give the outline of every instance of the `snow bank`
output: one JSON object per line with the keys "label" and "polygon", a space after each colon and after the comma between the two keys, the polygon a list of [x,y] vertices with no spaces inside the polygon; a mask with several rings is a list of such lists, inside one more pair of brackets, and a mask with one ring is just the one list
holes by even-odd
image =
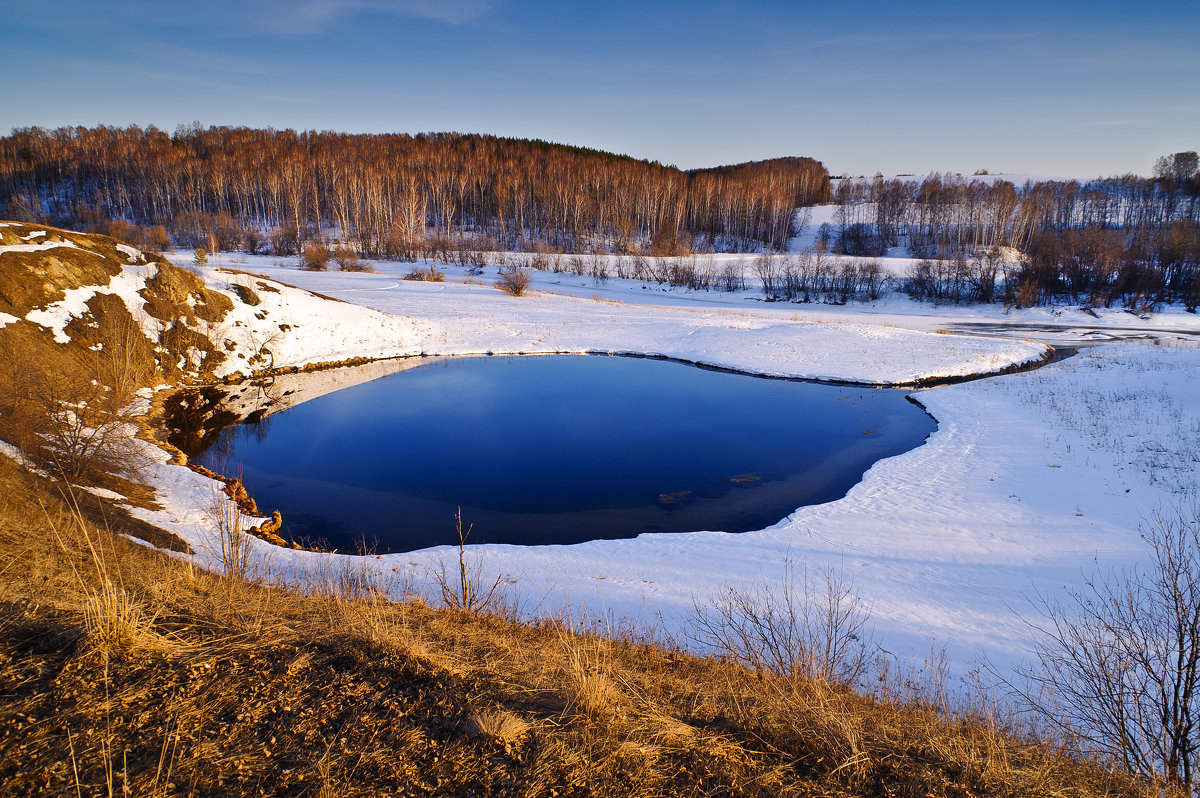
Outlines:
{"label": "snow bank", "polygon": [[597,300],[547,293],[512,298],[486,283],[456,282],[432,283],[403,281],[386,274],[343,274],[267,267],[254,270],[308,289],[411,320],[413,336],[410,354],[444,355],[603,352],[663,356],[758,374],[850,381],[883,385],[908,384],[928,378],[986,373],[1042,358],[1047,347],[1030,341],[944,334],[883,324],[811,319],[807,308],[794,306],[766,311],[722,307],[672,306]]}
{"label": "snow bank", "polygon": [[216,370],[216,375],[246,374],[266,368],[289,368],[361,358],[378,358],[412,354],[419,350],[419,337],[428,326],[423,322],[320,297],[303,290],[246,275],[232,274],[210,268],[203,273],[208,285],[237,300],[234,286],[241,285],[253,291],[259,299],[259,305],[248,305],[235,300],[234,309],[211,334],[216,343],[227,340],[233,345],[233,353]]}

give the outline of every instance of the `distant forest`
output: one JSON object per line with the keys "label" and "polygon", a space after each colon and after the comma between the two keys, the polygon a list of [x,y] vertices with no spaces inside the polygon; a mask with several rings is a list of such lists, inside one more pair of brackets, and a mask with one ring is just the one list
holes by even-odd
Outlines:
{"label": "distant forest", "polygon": [[415,258],[426,252],[431,239],[468,236],[485,237],[497,248],[672,254],[696,250],[747,251],[784,248],[793,231],[795,208],[829,200],[829,178],[824,165],[810,158],[784,158],[693,171],[593,150],[538,141],[452,133],[371,135],[191,125],[169,134],[152,127],[20,129],[0,140],[0,211],[9,218],[77,226],[117,221],[152,239],[145,243],[216,247],[291,255],[313,238],[344,237],[368,257]]}
{"label": "distant forest", "polygon": [[[1104,305],[1118,302],[1135,306],[1181,301],[1191,310],[1200,302],[1200,160],[1195,152],[1182,152],[1157,159],[1152,178],[1131,175],[1088,181],[1040,181],[1017,186],[1008,181],[979,177],[882,178],[836,181],[831,200],[837,205],[833,223],[818,230],[818,246],[841,254],[874,257],[901,246],[922,260],[905,289],[916,298],[955,301],[1005,301],[1028,305],[1059,298]],[[1008,246],[1022,253],[1020,271],[1004,275],[1004,295],[994,293],[998,259],[987,255]]]}

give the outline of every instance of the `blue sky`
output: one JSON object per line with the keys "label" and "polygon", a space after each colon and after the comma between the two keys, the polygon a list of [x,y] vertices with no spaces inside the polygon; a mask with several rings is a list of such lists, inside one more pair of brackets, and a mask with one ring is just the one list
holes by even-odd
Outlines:
{"label": "blue sky", "polygon": [[376,132],[462,131],[539,138],[625,153],[690,168],[786,155],[813,155],[838,174],[999,170],[1080,177],[1150,171],[1156,155],[1200,147],[1200,2],[877,2],[621,2],[586,4],[499,0],[220,0],[180,3],[155,0],[7,0],[0,57],[0,131],[26,126],[153,124],[168,131],[183,123]]}

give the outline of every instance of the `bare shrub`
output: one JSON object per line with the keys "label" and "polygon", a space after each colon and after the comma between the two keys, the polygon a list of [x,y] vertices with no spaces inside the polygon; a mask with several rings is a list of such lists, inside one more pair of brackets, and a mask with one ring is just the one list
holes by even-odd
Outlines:
{"label": "bare shrub", "polygon": [[147,248],[160,253],[170,247],[171,241],[169,233],[163,225],[157,225],[146,229],[143,241],[143,248]]}
{"label": "bare shrub", "polygon": [[542,271],[546,271],[550,270],[552,266],[549,254],[541,249],[535,249],[526,260],[526,266],[529,268]]}
{"label": "bare shrub", "polygon": [[333,254],[323,242],[317,241],[312,241],[305,244],[301,258],[301,265],[306,269],[316,271],[326,270]]}
{"label": "bare shrub", "polygon": [[594,250],[589,256],[589,262],[590,274],[592,278],[599,282],[606,282],[610,275],[610,270],[606,256],[600,250]]}
{"label": "bare shrub", "polygon": [[765,299],[771,301],[779,299],[782,285],[782,277],[779,259],[773,257],[768,253],[763,253],[754,260],[754,271],[761,284],[761,289]]}
{"label": "bare shrub", "polygon": [[252,537],[244,531],[246,518],[238,504],[231,500],[214,486],[212,500],[204,512],[218,543],[216,554],[220,557],[221,572],[228,578],[246,582],[249,575],[252,545]]}
{"label": "bare shrub", "polygon": [[495,284],[497,288],[514,296],[522,296],[526,291],[530,282],[529,273],[518,267],[513,267],[501,271]]}
{"label": "bare shrub", "polygon": [[271,233],[271,245],[273,253],[277,256],[284,257],[294,255],[298,250],[298,245],[299,235],[296,227],[289,225],[278,228]]}
{"label": "bare shrub", "polygon": [[247,254],[253,255],[258,254],[263,244],[263,237],[260,231],[252,228],[247,228],[242,234],[242,239],[241,243]]}
{"label": "bare shrub", "polygon": [[17,443],[25,455],[72,482],[100,472],[136,478],[144,463],[141,449],[135,438],[135,412],[129,407],[133,393],[120,393],[97,380],[91,371],[81,366],[69,367],[61,371],[41,361],[9,361],[4,381],[13,387],[0,403],[0,407],[20,431]]}
{"label": "bare shrub", "polygon": [[720,271],[716,276],[716,283],[720,289],[730,293],[742,290],[745,286],[744,276],[741,263],[736,261],[731,261],[726,263],[722,266]]}
{"label": "bare shrub", "polygon": [[1045,721],[1061,729],[1070,739],[1081,740],[1099,754],[1121,764],[1127,772],[1173,795],[1194,795],[1200,783],[1200,577],[1200,507],[1157,514],[1142,532],[1152,552],[1148,569],[1088,577],[1082,588],[1070,591],[1065,601],[1044,598],[1042,605],[1048,618],[1035,652],[1039,668],[1024,673],[1030,684],[1020,692]]}
{"label": "bare shrub", "polygon": [[445,274],[437,269],[434,265],[430,264],[425,268],[413,268],[403,279],[411,281],[443,282],[445,278]]}
{"label": "bare shrub", "polygon": [[806,568],[798,568],[788,556],[784,561],[782,582],[777,586],[765,581],[757,588],[745,590],[728,588],[721,597],[707,604],[697,604],[693,615],[694,639],[720,655],[760,670],[767,670],[792,678],[804,677],[832,684],[854,685],[867,670],[869,638],[869,609],[842,570],[824,569],[818,579],[811,579]]}
{"label": "bare shrub", "polygon": [[464,532],[460,507],[455,514],[455,526],[458,539],[458,570],[456,575],[449,575],[444,563],[433,573],[439,587],[441,598],[446,607],[463,612],[481,612],[494,608],[498,602],[497,592],[502,579],[499,575],[489,589],[485,588],[480,564],[468,565],[465,546],[473,527],[471,524]]}
{"label": "bare shrub", "polygon": [[345,244],[339,244],[332,251],[331,256],[338,265],[341,271],[354,272],[367,272],[372,271],[371,266],[360,258],[357,251]]}

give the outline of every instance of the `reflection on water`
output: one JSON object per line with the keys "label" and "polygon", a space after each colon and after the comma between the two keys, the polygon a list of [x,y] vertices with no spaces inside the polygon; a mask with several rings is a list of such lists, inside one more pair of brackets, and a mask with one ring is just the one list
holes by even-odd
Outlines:
{"label": "reflection on water", "polygon": [[634,536],[643,532],[748,531],[775,524],[800,506],[841,498],[876,460],[914,448],[934,429],[934,421],[901,392],[758,378],[655,360],[609,357],[545,356],[436,359],[405,371],[328,394],[258,421],[225,429],[197,461],[228,473],[240,473],[261,509],[282,511],[286,535],[350,551],[362,539],[379,551],[404,551],[455,542],[453,516],[460,505],[474,543],[552,544]]}

